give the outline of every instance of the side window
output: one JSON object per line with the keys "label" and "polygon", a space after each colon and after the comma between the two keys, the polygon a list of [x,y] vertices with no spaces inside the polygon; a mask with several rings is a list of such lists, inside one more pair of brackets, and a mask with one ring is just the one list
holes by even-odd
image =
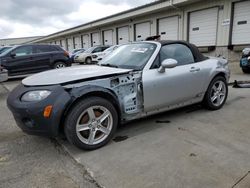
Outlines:
{"label": "side window", "polygon": [[39,46],[36,46],[36,53],[44,53],[49,52],[56,51],[55,48],[54,48],[51,46],[44,46],[46,45],[42,46],[43,45]]}
{"label": "side window", "polygon": [[171,58],[177,60],[178,64],[177,64],[178,66],[185,65],[189,64],[194,63],[194,58],[192,53],[190,49],[186,46],[182,44],[169,44],[171,45],[166,45],[161,48],[160,55],[160,62],[161,62],[166,59]]}
{"label": "side window", "polygon": [[155,60],[154,61],[154,62],[151,67],[151,69],[155,69],[160,67],[161,63],[160,61],[160,57],[159,54],[158,54]]}
{"label": "side window", "polygon": [[102,51],[103,51],[109,48],[110,47],[102,47]]}
{"label": "side window", "polygon": [[22,46],[24,47],[20,47],[14,50],[13,53],[15,53],[17,57],[20,56],[31,55],[32,53],[32,46]]}
{"label": "side window", "polygon": [[103,50],[101,49],[103,48],[99,47],[95,49],[94,49],[92,53],[102,52],[101,51]]}

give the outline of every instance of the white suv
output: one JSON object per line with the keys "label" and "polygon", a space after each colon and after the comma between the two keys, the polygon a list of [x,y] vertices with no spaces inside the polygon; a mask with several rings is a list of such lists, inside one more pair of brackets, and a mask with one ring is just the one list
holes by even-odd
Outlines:
{"label": "white suv", "polygon": [[74,60],[76,63],[85,64],[83,63],[90,64],[92,63],[92,55],[93,53],[102,52],[111,46],[95,46],[97,47],[92,47],[88,49],[82,53],[77,54],[74,58]]}

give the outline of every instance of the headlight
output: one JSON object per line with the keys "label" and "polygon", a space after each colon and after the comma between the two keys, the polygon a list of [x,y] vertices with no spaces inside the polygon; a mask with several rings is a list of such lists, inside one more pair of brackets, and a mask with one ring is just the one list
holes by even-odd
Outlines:
{"label": "headlight", "polygon": [[51,91],[45,90],[39,90],[35,91],[31,91],[27,92],[21,97],[21,101],[28,102],[35,102],[40,101],[48,97],[51,93]]}
{"label": "headlight", "polygon": [[250,48],[247,48],[243,49],[242,53],[244,54],[242,55],[249,55],[250,53]]}

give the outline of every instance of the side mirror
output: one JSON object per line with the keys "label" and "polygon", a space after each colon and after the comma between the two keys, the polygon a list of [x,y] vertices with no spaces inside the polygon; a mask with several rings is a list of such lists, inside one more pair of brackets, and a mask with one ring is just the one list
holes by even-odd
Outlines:
{"label": "side mirror", "polygon": [[176,67],[178,62],[174,59],[170,59],[172,58],[168,59],[165,59],[162,63],[159,69],[158,70],[159,73],[164,73],[166,68],[172,68]]}
{"label": "side mirror", "polygon": [[12,52],[11,51],[10,55],[12,58],[16,56],[16,53]]}

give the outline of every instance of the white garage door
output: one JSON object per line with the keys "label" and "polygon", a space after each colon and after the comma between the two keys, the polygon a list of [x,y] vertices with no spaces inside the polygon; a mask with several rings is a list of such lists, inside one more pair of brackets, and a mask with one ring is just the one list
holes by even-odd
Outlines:
{"label": "white garage door", "polygon": [[189,34],[189,40],[190,42],[195,44],[198,46],[212,46],[216,45],[217,32],[218,18],[218,8],[212,8],[204,10],[203,10],[190,13],[190,17]]}
{"label": "white garage door", "polygon": [[89,35],[82,35],[82,45],[83,43],[82,47],[85,49],[88,49],[90,47],[89,42]]}
{"label": "white garage door", "polygon": [[161,35],[161,40],[178,40],[179,38],[179,17],[177,16],[173,16],[175,17],[163,18],[158,20],[158,34]]}
{"label": "white garage door", "polygon": [[150,22],[144,22],[146,23],[135,24],[135,41],[142,41],[146,39],[147,37],[151,36]]}
{"label": "white garage door", "polygon": [[60,43],[61,43],[62,48],[65,50],[67,50],[66,45],[66,40],[62,39]]}
{"label": "white garage door", "polygon": [[81,48],[81,40],[80,36],[76,36],[73,38],[74,42],[74,49],[78,49]]}
{"label": "white garage door", "polygon": [[129,27],[127,26],[123,26],[125,27],[121,27],[117,29],[117,36],[118,42],[116,43],[120,44],[124,44],[129,42]]}
{"label": "white garage door", "polygon": [[67,38],[66,41],[67,45],[67,49],[68,51],[72,51],[74,49],[73,40],[72,38]]}
{"label": "white garage door", "polygon": [[113,30],[105,30],[107,31],[103,31],[103,41],[104,39],[103,44],[106,45],[113,45]]}
{"label": "white garage door", "polygon": [[92,46],[96,46],[101,44],[100,41],[100,33],[93,33],[91,34],[92,38]]}
{"label": "white garage door", "polygon": [[245,2],[241,2],[235,3],[234,12],[233,30],[232,37],[232,44],[248,44],[250,43],[250,39],[249,35],[250,31],[250,1],[243,1]]}

